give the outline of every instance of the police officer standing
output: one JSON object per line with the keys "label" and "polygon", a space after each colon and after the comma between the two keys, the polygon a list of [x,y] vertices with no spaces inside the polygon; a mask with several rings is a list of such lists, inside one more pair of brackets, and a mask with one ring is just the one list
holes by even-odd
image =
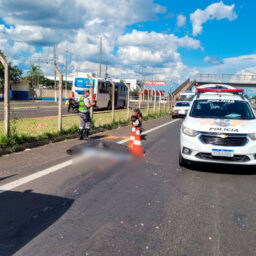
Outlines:
{"label": "police officer standing", "polygon": [[91,104],[89,99],[90,93],[89,89],[84,92],[84,96],[81,97],[79,101],[79,109],[80,123],[79,136],[79,140],[85,139],[87,140],[89,136],[90,124],[91,126],[90,108],[93,107],[95,104],[95,102],[92,103]]}

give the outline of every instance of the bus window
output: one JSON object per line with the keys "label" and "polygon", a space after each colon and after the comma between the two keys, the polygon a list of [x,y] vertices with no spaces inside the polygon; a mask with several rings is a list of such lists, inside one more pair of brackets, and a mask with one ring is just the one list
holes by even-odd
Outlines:
{"label": "bus window", "polygon": [[109,94],[112,90],[112,86],[110,82],[107,82],[106,85],[106,89]]}
{"label": "bus window", "polygon": [[108,91],[107,87],[106,82],[99,82],[99,93],[104,94],[108,93]]}
{"label": "bus window", "polygon": [[99,93],[103,93],[103,83],[101,82],[99,82],[98,87],[98,91]]}

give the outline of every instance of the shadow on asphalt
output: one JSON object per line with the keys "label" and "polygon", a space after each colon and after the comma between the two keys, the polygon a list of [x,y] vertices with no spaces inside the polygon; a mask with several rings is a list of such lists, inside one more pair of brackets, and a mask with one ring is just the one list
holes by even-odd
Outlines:
{"label": "shadow on asphalt", "polygon": [[99,140],[104,138],[108,136],[106,135],[97,135],[93,136],[93,135],[89,138],[92,140]]}
{"label": "shadow on asphalt", "polygon": [[143,135],[142,133],[141,138],[141,140],[145,140],[146,142],[147,138],[147,135]]}
{"label": "shadow on asphalt", "polygon": [[256,175],[256,167],[248,166],[232,165],[212,164],[187,164],[186,167],[187,170],[212,173],[220,174],[239,175]]}
{"label": "shadow on asphalt", "polygon": [[56,221],[70,208],[74,200],[66,198],[34,193],[30,190],[23,192],[16,192],[10,191],[0,194],[0,245],[0,256],[10,256],[14,254]]}
{"label": "shadow on asphalt", "polygon": [[13,174],[15,175],[11,175],[4,177],[0,178],[0,181],[2,181],[15,176],[18,174]]}

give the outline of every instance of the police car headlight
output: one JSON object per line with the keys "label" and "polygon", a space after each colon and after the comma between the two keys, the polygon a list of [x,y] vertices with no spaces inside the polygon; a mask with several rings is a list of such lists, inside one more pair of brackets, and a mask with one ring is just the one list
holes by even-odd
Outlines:
{"label": "police car headlight", "polygon": [[250,134],[248,135],[250,139],[255,141],[256,139],[256,133],[252,133],[254,134]]}
{"label": "police car headlight", "polygon": [[188,128],[184,126],[182,128],[182,132],[186,135],[188,136],[195,137],[198,135],[198,131],[196,131],[192,129]]}

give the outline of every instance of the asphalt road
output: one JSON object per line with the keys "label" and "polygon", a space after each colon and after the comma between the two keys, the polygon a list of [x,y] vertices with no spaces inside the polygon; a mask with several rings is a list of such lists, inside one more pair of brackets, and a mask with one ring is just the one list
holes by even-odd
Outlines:
{"label": "asphalt road", "polygon": [[[17,105],[15,108],[11,108],[10,113],[10,117],[11,119],[16,118],[20,118],[18,119],[25,118],[36,118],[40,117],[57,116],[58,114],[58,106],[53,104],[40,104],[34,105],[30,103],[30,104],[26,106],[25,104],[21,105],[17,108]],[[67,106],[63,106],[63,115],[75,114],[72,111],[70,112],[67,111]],[[0,110],[0,120],[4,120],[4,114],[3,107],[1,107]],[[138,105],[139,104],[131,102],[133,103],[130,103],[130,107],[133,108],[138,107]],[[95,111],[101,111],[106,111],[106,109],[100,109]],[[146,104],[143,104],[142,107],[146,108]],[[150,105],[152,108],[152,103]]]}
{"label": "asphalt road", "polygon": [[[179,120],[144,135],[142,144],[147,154],[143,160],[121,162],[114,160],[103,160],[98,157],[85,160],[81,164],[71,165],[20,186],[12,190],[0,194],[0,255],[7,256],[11,255],[40,256],[50,255],[101,256],[112,256],[119,255],[126,256],[148,255],[152,256],[233,255],[256,255],[256,172],[251,169],[244,169],[240,167],[206,166],[194,166],[190,169],[180,168],[178,164],[179,132],[181,121]],[[67,149],[82,142],[72,140],[35,149],[25,152],[0,158],[0,187],[16,180],[38,172],[60,163],[64,163],[71,158],[64,153]],[[128,136],[130,131],[130,126],[99,135],[95,138],[113,146],[107,136]],[[172,120],[169,117],[144,123],[146,131]],[[126,152],[125,144],[115,145],[122,152]]]}
{"label": "asphalt road", "polygon": [[[56,116],[58,115],[58,107],[56,106],[52,107],[48,107],[32,108],[12,109],[11,109],[10,113],[10,117],[11,119],[18,118],[18,119],[25,118],[35,118],[39,117]],[[63,107],[63,114],[67,115],[68,114],[75,114],[73,113],[68,113],[67,108],[68,107]],[[0,110],[0,120],[3,120],[4,118],[4,111],[2,110]]]}

